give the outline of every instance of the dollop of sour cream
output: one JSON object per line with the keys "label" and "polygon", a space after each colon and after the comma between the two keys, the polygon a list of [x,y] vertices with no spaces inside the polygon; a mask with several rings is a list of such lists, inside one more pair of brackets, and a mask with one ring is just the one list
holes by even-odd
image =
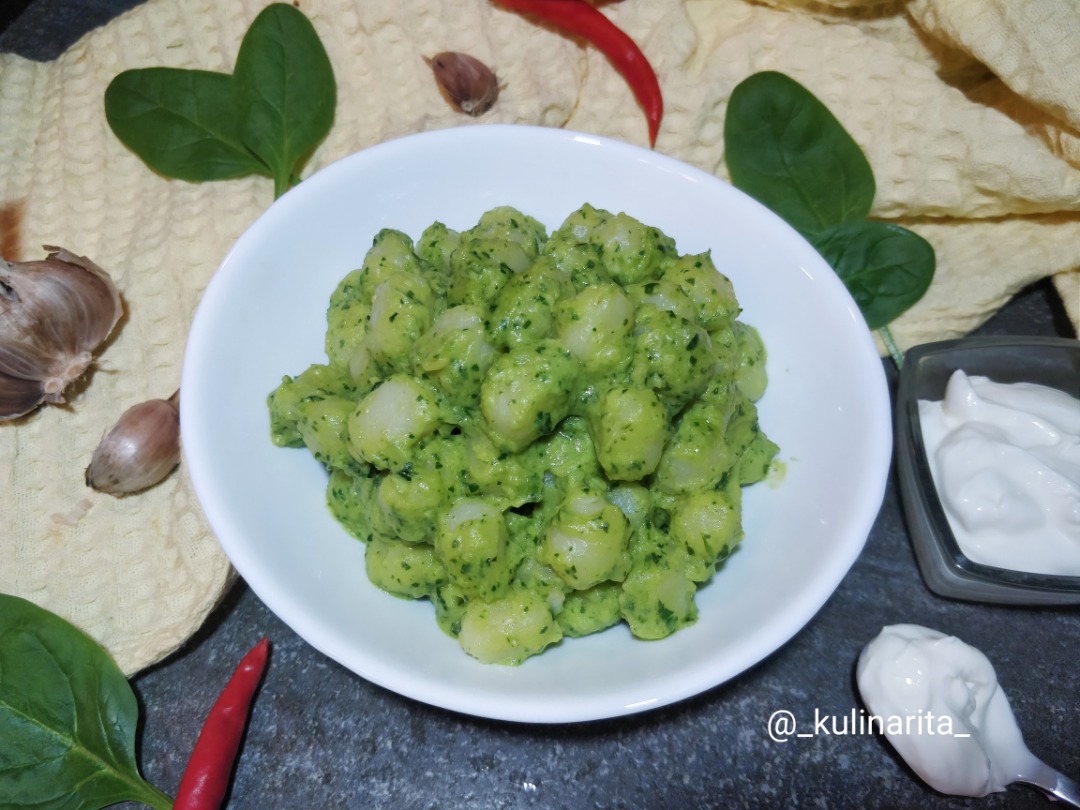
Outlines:
{"label": "dollop of sour cream", "polygon": [[958,545],[971,560],[996,567],[1038,573],[1080,576],[1080,400],[1056,389],[1031,383],[999,383],[958,370],[950,377],[942,401],[919,401],[920,423],[933,478]]}
{"label": "dollop of sour cream", "polygon": [[944,794],[977,797],[1004,790],[1009,783],[1030,775],[1045,766],[1027,749],[1007,698],[1000,686],[993,666],[983,653],[952,636],[914,624],[887,625],[862,651],[856,669],[857,686],[876,731],[879,727],[891,744],[922,780]]}

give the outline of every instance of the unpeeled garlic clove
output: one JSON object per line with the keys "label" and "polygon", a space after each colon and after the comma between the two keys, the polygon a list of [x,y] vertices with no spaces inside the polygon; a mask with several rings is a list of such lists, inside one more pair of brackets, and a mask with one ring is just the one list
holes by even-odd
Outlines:
{"label": "unpeeled garlic clove", "polygon": [[490,109],[497,99],[499,91],[499,84],[495,73],[481,61],[467,54],[458,52],[442,52],[424,60],[432,69],[437,83],[444,94],[455,108],[471,116],[478,116]]}
{"label": "unpeeled garlic clove", "polygon": [[36,380],[27,380],[14,377],[0,372],[0,420],[12,419],[30,412],[41,404],[44,398],[41,382]]}
{"label": "unpeeled garlic clove", "polygon": [[0,259],[0,421],[24,415],[44,402],[62,403],[64,390],[88,368],[95,352],[112,331],[123,312],[119,292],[107,273],[86,257],[78,256],[62,248],[46,246],[47,259],[28,262],[10,262]]}
{"label": "unpeeled garlic clove", "polygon": [[140,403],[128,409],[98,445],[85,472],[86,484],[97,491],[118,496],[138,492],[159,483],[178,465],[180,458],[180,429],[177,391],[169,400],[155,399]]}

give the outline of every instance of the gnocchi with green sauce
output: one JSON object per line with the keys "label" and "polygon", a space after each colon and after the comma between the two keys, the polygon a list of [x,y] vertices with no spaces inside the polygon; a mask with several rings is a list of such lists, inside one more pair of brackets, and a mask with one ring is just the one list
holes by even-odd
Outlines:
{"label": "gnocchi with green sauce", "polygon": [[462,233],[435,222],[415,240],[397,230],[380,231],[360,267],[347,274],[330,297],[324,362],[288,377],[269,395],[272,441],[281,447],[305,447],[328,469],[328,508],[347,530],[366,544],[366,574],[377,587],[402,598],[431,600],[438,625],[482,663],[516,664],[567,637],[583,637],[624,621],[638,639],[661,639],[696,621],[695,595],[742,540],[741,488],[765,478],[779,449],[760,428],[755,404],[766,388],[765,349],[757,331],[743,322],[732,285],[708,254],[680,255],[672,238],[628,216],[584,205],[549,235],[541,222],[511,207],[494,208]]}

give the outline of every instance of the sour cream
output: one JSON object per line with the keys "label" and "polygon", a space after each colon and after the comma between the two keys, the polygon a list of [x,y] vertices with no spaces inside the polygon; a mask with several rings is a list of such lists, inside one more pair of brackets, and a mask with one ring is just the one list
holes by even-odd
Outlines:
{"label": "sour cream", "polygon": [[951,376],[942,401],[919,401],[920,422],[933,478],[957,543],[971,560],[996,567],[1038,573],[1080,576],[1080,400],[1056,389],[1029,383],[1002,384],[958,370]]}
{"label": "sour cream", "polygon": [[914,624],[887,625],[861,652],[855,677],[863,702],[871,713],[868,723],[880,731],[921,779],[944,794],[977,797],[1004,790],[1008,784],[1046,767],[1027,749],[1007,698],[1000,686],[993,666],[982,652],[951,636]]}

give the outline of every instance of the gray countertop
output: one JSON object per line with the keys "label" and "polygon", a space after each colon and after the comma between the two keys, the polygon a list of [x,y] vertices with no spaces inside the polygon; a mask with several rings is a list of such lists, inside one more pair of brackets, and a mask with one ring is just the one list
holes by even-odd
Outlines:
{"label": "gray countertop", "polygon": [[[894,472],[866,548],[828,603],[793,640],[736,679],[675,705],[622,719],[569,725],[519,725],[472,718],[423,705],[366,682],[313,649],[268,610],[241,581],[183,650],[132,680],[144,714],[138,753],[145,777],[166,792],[174,792],[207,710],[245,651],[264,635],[271,639],[273,653],[238,763],[228,808],[246,808],[713,808],[758,805],[829,808],[1046,807],[1045,797],[1020,787],[976,801],[941,796],[927,789],[880,737],[860,732],[848,719],[861,708],[852,674],[859,651],[886,624],[912,622],[954,634],[985,652],[996,668],[1032,752],[1069,776],[1080,777],[1080,615],[1077,610],[998,607],[946,600],[929,592],[921,579],[905,528]],[[43,60],[58,56],[82,32],[137,4],[137,0],[34,0],[0,36],[0,49]],[[1023,292],[978,333],[1074,336],[1050,285],[1046,281]],[[770,739],[766,723],[778,710],[789,710],[806,731],[818,717],[829,721],[815,736],[780,743]],[[896,370],[885,360],[889,383],[895,388]]]}

